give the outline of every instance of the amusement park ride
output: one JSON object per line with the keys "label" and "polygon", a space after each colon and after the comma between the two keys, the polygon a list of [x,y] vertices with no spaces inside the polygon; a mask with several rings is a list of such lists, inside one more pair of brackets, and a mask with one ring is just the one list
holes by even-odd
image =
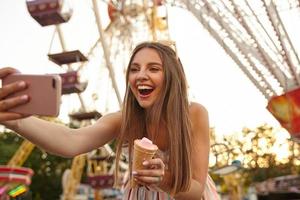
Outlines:
{"label": "amusement park ride", "polygon": [[[80,102],[80,111],[69,113],[70,121],[82,127],[94,122],[94,121],[102,116],[96,109],[91,110],[87,107],[82,94],[88,87],[88,82],[81,79],[80,74],[84,69],[84,67],[100,43],[107,70],[112,86],[117,98],[119,106],[121,106],[121,96],[117,84],[115,76],[115,71],[116,65],[112,65],[111,53],[116,39],[114,35],[116,31],[120,31],[120,25],[129,30],[136,25],[133,23],[137,22],[139,26],[146,26],[146,30],[149,32],[143,40],[156,40],[163,37],[164,41],[168,35],[167,20],[166,16],[158,16],[156,12],[165,8],[161,1],[151,2],[139,2],[132,4],[132,2],[118,1],[106,3],[108,14],[111,21],[109,25],[104,29],[102,23],[97,0],[93,0],[92,2],[99,38],[91,48],[86,56],[79,50],[68,51],[65,42],[63,32],[63,24],[68,22],[72,15],[72,10],[68,5],[66,1],[58,0],[26,0],[27,8],[30,14],[42,27],[49,26],[55,26],[55,32],[58,36],[61,49],[61,52],[48,54],[49,60],[61,67],[65,72],[60,74],[62,81],[62,89],[63,101],[66,100],[65,96],[77,96]],[[114,162],[108,161],[108,158],[114,157],[114,153],[108,144],[89,153],[80,155],[75,157],[72,162],[71,169],[66,171],[63,176],[63,193],[61,199],[69,200],[76,199],[76,191],[79,186],[84,167],[87,163],[87,183],[93,188],[94,194],[94,199],[99,200],[105,198],[105,194],[101,194],[101,190],[112,187],[114,180],[113,174]],[[34,148],[33,144],[26,140],[24,140],[20,147],[5,167],[15,171],[24,163]],[[14,179],[8,178],[1,187],[2,194],[7,193],[12,197],[17,192],[10,194],[18,185],[14,184]],[[121,174],[127,170],[127,164],[121,160],[120,167]],[[129,54],[134,44],[124,44]],[[31,182],[27,181],[24,187],[27,188],[17,195],[24,193]],[[32,170],[26,178],[30,180]],[[93,94],[93,99],[98,97]],[[131,37],[129,34],[124,37]],[[3,175],[11,176],[6,174]]]}
{"label": "amusement park ride", "polygon": [[[253,1],[221,0],[117,0],[105,1],[110,22],[106,28],[103,24],[99,7],[99,0],[91,0],[98,34],[98,39],[91,47],[86,55],[77,50],[67,50],[63,33],[64,25],[71,19],[73,11],[64,0],[27,0],[26,5],[30,14],[42,27],[49,26],[55,26],[55,32],[58,36],[62,52],[48,54],[49,60],[63,68],[65,72],[61,74],[63,82],[63,96],[77,96],[80,102],[81,108],[79,112],[69,113],[70,120],[76,122],[81,126],[86,126],[102,115],[95,109],[88,109],[82,96],[89,85],[88,81],[82,81],[80,75],[93,57],[94,51],[101,49],[99,54],[103,57],[105,67],[119,106],[122,102],[116,76],[124,74],[124,54],[129,54],[135,44],[141,41],[148,40],[159,41],[175,45],[171,39],[168,30],[168,8],[174,6],[187,10],[196,17],[203,26],[233,60],[265,98],[269,102],[267,108],[281,124],[285,128],[289,131],[293,138],[300,137],[300,80],[300,62],[295,39],[288,33],[293,27],[286,22],[300,16],[300,0],[277,1],[271,0],[257,0]],[[111,186],[113,162],[107,163],[107,156],[113,156],[114,153],[108,144],[86,155],[80,155],[74,158],[70,171],[65,175],[64,188],[62,199],[67,200],[75,199],[76,188],[80,182],[82,173],[85,163],[88,163],[90,185],[95,189],[95,200],[104,198],[100,193],[101,189]],[[20,168],[34,148],[33,144],[25,140],[5,168],[0,168],[0,172],[9,169],[14,172],[26,171],[24,186],[29,185],[32,171]],[[8,191],[7,187],[2,183],[0,191]],[[126,170],[127,163],[123,163],[121,170]],[[14,182],[13,178],[8,181]]]}

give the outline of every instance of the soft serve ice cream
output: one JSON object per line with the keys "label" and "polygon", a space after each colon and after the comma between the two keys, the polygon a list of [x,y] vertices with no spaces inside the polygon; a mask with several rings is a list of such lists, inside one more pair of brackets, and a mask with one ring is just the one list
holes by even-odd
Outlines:
{"label": "soft serve ice cream", "polygon": [[[133,165],[132,167],[133,171],[141,169],[144,169],[144,167],[142,163],[146,160],[148,160],[152,159],[158,149],[157,145],[153,144],[152,141],[145,137],[141,138],[143,139],[136,139],[134,142],[133,161]],[[131,186],[134,187],[137,185],[135,181],[133,179],[131,182]]]}
{"label": "soft serve ice cream", "polygon": [[143,138],[139,140],[140,139],[136,139],[134,142],[134,145],[143,149],[144,152],[144,150],[147,151],[157,151],[158,147],[154,144],[153,143],[151,140],[145,137],[143,137]]}

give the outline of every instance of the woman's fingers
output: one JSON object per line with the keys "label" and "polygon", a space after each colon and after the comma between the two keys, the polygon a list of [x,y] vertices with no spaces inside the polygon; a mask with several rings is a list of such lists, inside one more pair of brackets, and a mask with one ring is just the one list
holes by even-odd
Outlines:
{"label": "woman's fingers", "polygon": [[[20,81],[13,83],[2,86],[2,88],[0,88],[0,111],[4,111],[14,107],[21,104],[26,103],[28,100],[28,96],[26,95],[4,99],[5,98],[11,94],[13,94],[26,88],[26,83],[23,81]],[[8,74],[10,74],[6,71],[14,72],[15,70],[11,68],[6,68],[9,70],[5,70],[1,69],[0,72],[0,77],[2,77]],[[7,116],[2,113],[2,116]]]}
{"label": "woman's fingers", "polygon": [[145,168],[144,170],[139,170],[134,172],[133,175],[134,178],[139,184],[144,185],[154,185],[152,184],[158,185],[163,180],[164,174],[165,166],[163,162],[160,158],[155,158],[150,160],[144,161],[143,166],[144,164]]}
{"label": "woman's fingers", "polygon": [[20,82],[16,82],[14,83],[8,84],[4,86],[0,89],[0,99],[4,98],[9,95],[18,91],[20,91],[26,88],[26,83],[23,81],[18,81]]}
{"label": "woman's fingers", "polygon": [[144,161],[143,164],[146,168],[155,169],[164,169],[165,167],[165,165],[163,161],[159,158],[155,158],[153,159]]}
{"label": "woman's fingers", "polygon": [[13,120],[22,118],[23,116],[23,115],[16,113],[10,113],[8,112],[4,113],[0,112],[0,122],[5,121]]}
{"label": "woman's fingers", "polygon": [[[23,81],[18,81],[20,82],[11,83],[13,84],[8,84],[4,86],[2,84],[2,87],[0,89],[0,100],[8,95],[26,88],[26,83]],[[17,73],[18,71],[15,69],[10,67],[6,67],[4,68],[0,68],[0,79],[2,79],[6,77],[8,75],[13,73]]]}
{"label": "woman's fingers", "polygon": [[10,67],[3,67],[5,68],[1,68],[0,71],[0,78],[3,78],[9,74],[16,73],[19,71],[15,69]]}
{"label": "woman's fingers", "polygon": [[135,176],[135,178],[134,176],[135,180],[138,184],[145,185],[159,185],[161,182],[163,178],[162,176],[151,176],[153,177],[145,176]]}
{"label": "woman's fingers", "polygon": [[28,98],[29,99],[27,95],[23,95],[21,96],[15,97],[4,100],[1,100],[0,103],[0,112],[3,111],[9,110],[9,109],[25,103],[28,102]]}
{"label": "woman's fingers", "polygon": [[[18,81],[20,82],[15,82],[10,84],[4,85],[0,88],[0,122],[1,122],[18,119],[25,117],[24,115],[10,112],[6,111],[17,106],[25,103],[28,102],[29,98],[27,95],[23,95],[14,97],[7,98],[8,96],[17,92],[25,89],[27,84],[23,81]],[[0,79],[4,79],[7,75],[18,72],[15,68],[6,67],[0,69]]]}

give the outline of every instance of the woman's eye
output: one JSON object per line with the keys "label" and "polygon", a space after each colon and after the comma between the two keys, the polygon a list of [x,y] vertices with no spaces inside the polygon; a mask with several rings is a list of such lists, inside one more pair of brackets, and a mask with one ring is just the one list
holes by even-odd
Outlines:
{"label": "woman's eye", "polygon": [[155,71],[153,72],[159,71],[159,68],[150,68],[150,71]]}
{"label": "woman's eye", "polygon": [[130,72],[137,72],[139,70],[136,68],[130,68]]}

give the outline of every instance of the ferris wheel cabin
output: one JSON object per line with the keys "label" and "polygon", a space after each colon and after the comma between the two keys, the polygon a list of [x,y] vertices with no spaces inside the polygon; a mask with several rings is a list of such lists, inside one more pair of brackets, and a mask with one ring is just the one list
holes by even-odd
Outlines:
{"label": "ferris wheel cabin", "polygon": [[26,2],[27,8],[30,14],[41,26],[45,26],[63,23],[68,21],[72,15],[72,11],[63,0],[27,0]]}

